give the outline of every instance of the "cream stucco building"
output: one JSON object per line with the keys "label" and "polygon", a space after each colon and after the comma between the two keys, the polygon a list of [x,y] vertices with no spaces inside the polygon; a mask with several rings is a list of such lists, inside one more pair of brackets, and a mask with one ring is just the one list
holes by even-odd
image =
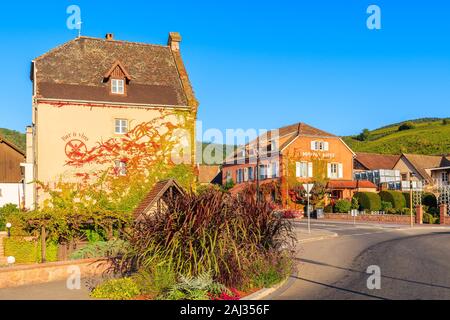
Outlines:
{"label": "cream stucco building", "polygon": [[[172,122],[180,121],[179,114],[186,114],[184,126],[194,129],[198,105],[180,54],[180,46],[181,36],[177,33],[169,33],[168,45],[155,45],[114,40],[112,35],[108,34],[105,39],[79,37],[48,52],[32,61],[31,76],[33,87],[32,125],[27,128],[27,160],[25,166],[26,196],[26,208],[32,209],[42,201],[43,196],[37,187],[36,181],[48,184],[56,183],[61,179],[72,180],[77,170],[76,166],[69,166],[69,162],[86,158],[93,147],[100,142],[113,138],[120,138],[141,123],[151,121],[166,113]],[[195,143],[190,143],[191,159],[195,159]],[[116,166],[121,170],[123,165],[118,158]]]}

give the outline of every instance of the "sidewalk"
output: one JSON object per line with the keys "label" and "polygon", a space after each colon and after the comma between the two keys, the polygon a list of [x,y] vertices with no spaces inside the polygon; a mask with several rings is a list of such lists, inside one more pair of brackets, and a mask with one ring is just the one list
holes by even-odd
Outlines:
{"label": "sidewalk", "polygon": [[82,279],[80,290],[70,290],[67,288],[66,281],[51,282],[49,283],[25,286],[10,288],[0,289],[0,300],[91,300],[87,286],[87,281]]}
{"label": "sidewalk", "polygon": [[338,234],[330,231],[319,229],[315,229],[311,228],[311,234],[310,232],[309,234],[307,229],[300,229],[296,228],[295,231],[298,243],[303,243],[328,239],[334,238],[338,236]]}

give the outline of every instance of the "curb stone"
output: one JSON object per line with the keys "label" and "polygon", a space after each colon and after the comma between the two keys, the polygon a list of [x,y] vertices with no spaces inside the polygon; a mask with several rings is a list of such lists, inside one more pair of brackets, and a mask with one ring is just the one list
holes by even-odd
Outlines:
{"label": "curb stone", "polygon": [[285,285],[289,278],[290,277],[288,277],[278,284],[270,288],[264,288],[252,294],[241,299],[242,300],[262,300],[280,288]]}
{"label": "curb stone", "polygon": [[303,239],[301,240],[297,240],[297,243],[306,243],[316,241],[324,240],[338,237],[338,234],[336,233],[332,233],[334,234],[319,237]]}

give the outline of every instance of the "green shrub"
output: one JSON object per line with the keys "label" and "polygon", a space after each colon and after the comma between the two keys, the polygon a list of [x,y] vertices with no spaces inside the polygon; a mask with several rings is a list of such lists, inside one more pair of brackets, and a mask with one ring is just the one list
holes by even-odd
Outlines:
{"label": "green shrub", "polygon": [[353,197],[351,201],[351,209],[353,209],[358,210],[360,207],[358,200],[356,197]]}
{"label": "green shrub", "polygon": [[351,210],[352,204],[350,201],[343,199],[337,201],[334,207],[334,211],[338,213],[347,213]]}
{"label": "green shrub", "polygon": [[[26,241],[22,238],[14,237],[9,238],[4,238],[4,252],[5,256],[14,256],[16,260],[16,263],[22,264],[35,263],[39,263],[42,261],[41,256],[41,246],[40,241]],[[57,243],[51,242],[47,242],[46,253],[46,262],[53,262],[57,261],[58,247]]]}
{"label": "green shrub", "polygon": [[403,196],[405,200],[405,206],[406,208],[410,208],[410,193],[408,192],[403,192]]}
{"label": "green shrub", "polygon": [[179,282],[171,287],[168,291],[166,295],[160,297],[167,300],[210,300],[208,293],[218,294],[229,290],[224,286],[214,282],[209,271],[198,275],[197,277],[180,276]]}
{"label": "green shrub", "polygon": [[439,219],[439,218],[434,216],[431,214],[427,212],[424,212],[423,218],[423,222],[427,224],[436,224]]}
{"label": "green shrub", "polygon": [[392,212],[393,207],[391,202],[382,201],[381,204],[381,210],[387,212],[389,211]]}
{"label": "green shrub", "polygon": [[333,207],[330,203],[329,205],[325,206],[324,211],[324,213],[333,213]]}
{"label": "green shrub", "polygon": [[360,209],[364,210],[373,211],[377,211],[381,210],[381,200],[380,196],[376,193],[370,192],[359,192],[355,194],[356,199],[357,198],[360,205]]}
{"label": "green shrub", "polygon": [[432,208],[437,208],[438,206],[438,202],[436,196],[432,193],[424,193],[422,199],[422,201],[423,205]]}
{"label": "green shrub", "polygon": [[128,300],[132,299],[137,296],[141,293],[137,284],[130,278],[122,278],[118,279],[111,279],[106,281],[95,288],[91,293],[91,297],[98,299],[119,300]]}
{"label": "green shrub", "polygon": [[292,261],[286,255],[282,255],[277,257],[272,255],[272,256],[258,258],[252,265],[249,271],[250,277],[247,287],[242,289],[265,288],[269,288],[279,283],[285,279],[289,276],[292,270]]}
{"label": "green shrub", "polygon": [[398,132],[399,131],[403,131],[413,129],[415,128],[415,125],[411,122],[406,122],[399,126]]}
{"label": "green shrub", "polygon": [[75,260],[95,258],[114,257],[119,255],[121,253],[126,251],[128,245],[125,241],[121,240],[112,240],[110,241],[101,241],[93,243],[90,243],[86,246],[77,250],[70,255],[70,260]]}
{"label": "green shrub", "polygon": [[137,272],[133,277],[134,281],[139,285],[140,290],[143,294],[150,295],[155,297],[159,296],[164,295],[176,284],[176,276],[172,269],[169,265],[163,264],[156,264],[147,269],[142,269]]}
{"label": "green shrub", "polygon": [[397,209],[402,209],[406,207],[406,203],[405,198],[401,192],[389,190],[390,191],[382,191],[379,193],[381,200],[385,202],[389,202],[392,204],[392,208]]}
{"label": "green shrub", "polygon": [[23,216],[20,210],[16,205],[12,204],[8,204],[0,208],[0,231],[5,231],[6,223],[11,223],[12,225],[11,231],[11,235],[15,235],[19,236],[26,235],[24,231],[25,227],[25,223],[23,219]]}

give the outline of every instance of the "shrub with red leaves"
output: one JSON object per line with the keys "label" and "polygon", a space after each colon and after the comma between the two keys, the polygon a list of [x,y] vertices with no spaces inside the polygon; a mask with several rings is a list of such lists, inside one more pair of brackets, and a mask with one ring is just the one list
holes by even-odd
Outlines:
{"label": "shrub with red leaves", "polygon": [[231,293],[223,292],[219,295],[218,296],[210,293],[207,295],[209,296],[211,300],[217,301],[226,300],[240,300],[241,297],[240,296],[239,292],[234,288],[233,288],[229,290],[230,292]]}

